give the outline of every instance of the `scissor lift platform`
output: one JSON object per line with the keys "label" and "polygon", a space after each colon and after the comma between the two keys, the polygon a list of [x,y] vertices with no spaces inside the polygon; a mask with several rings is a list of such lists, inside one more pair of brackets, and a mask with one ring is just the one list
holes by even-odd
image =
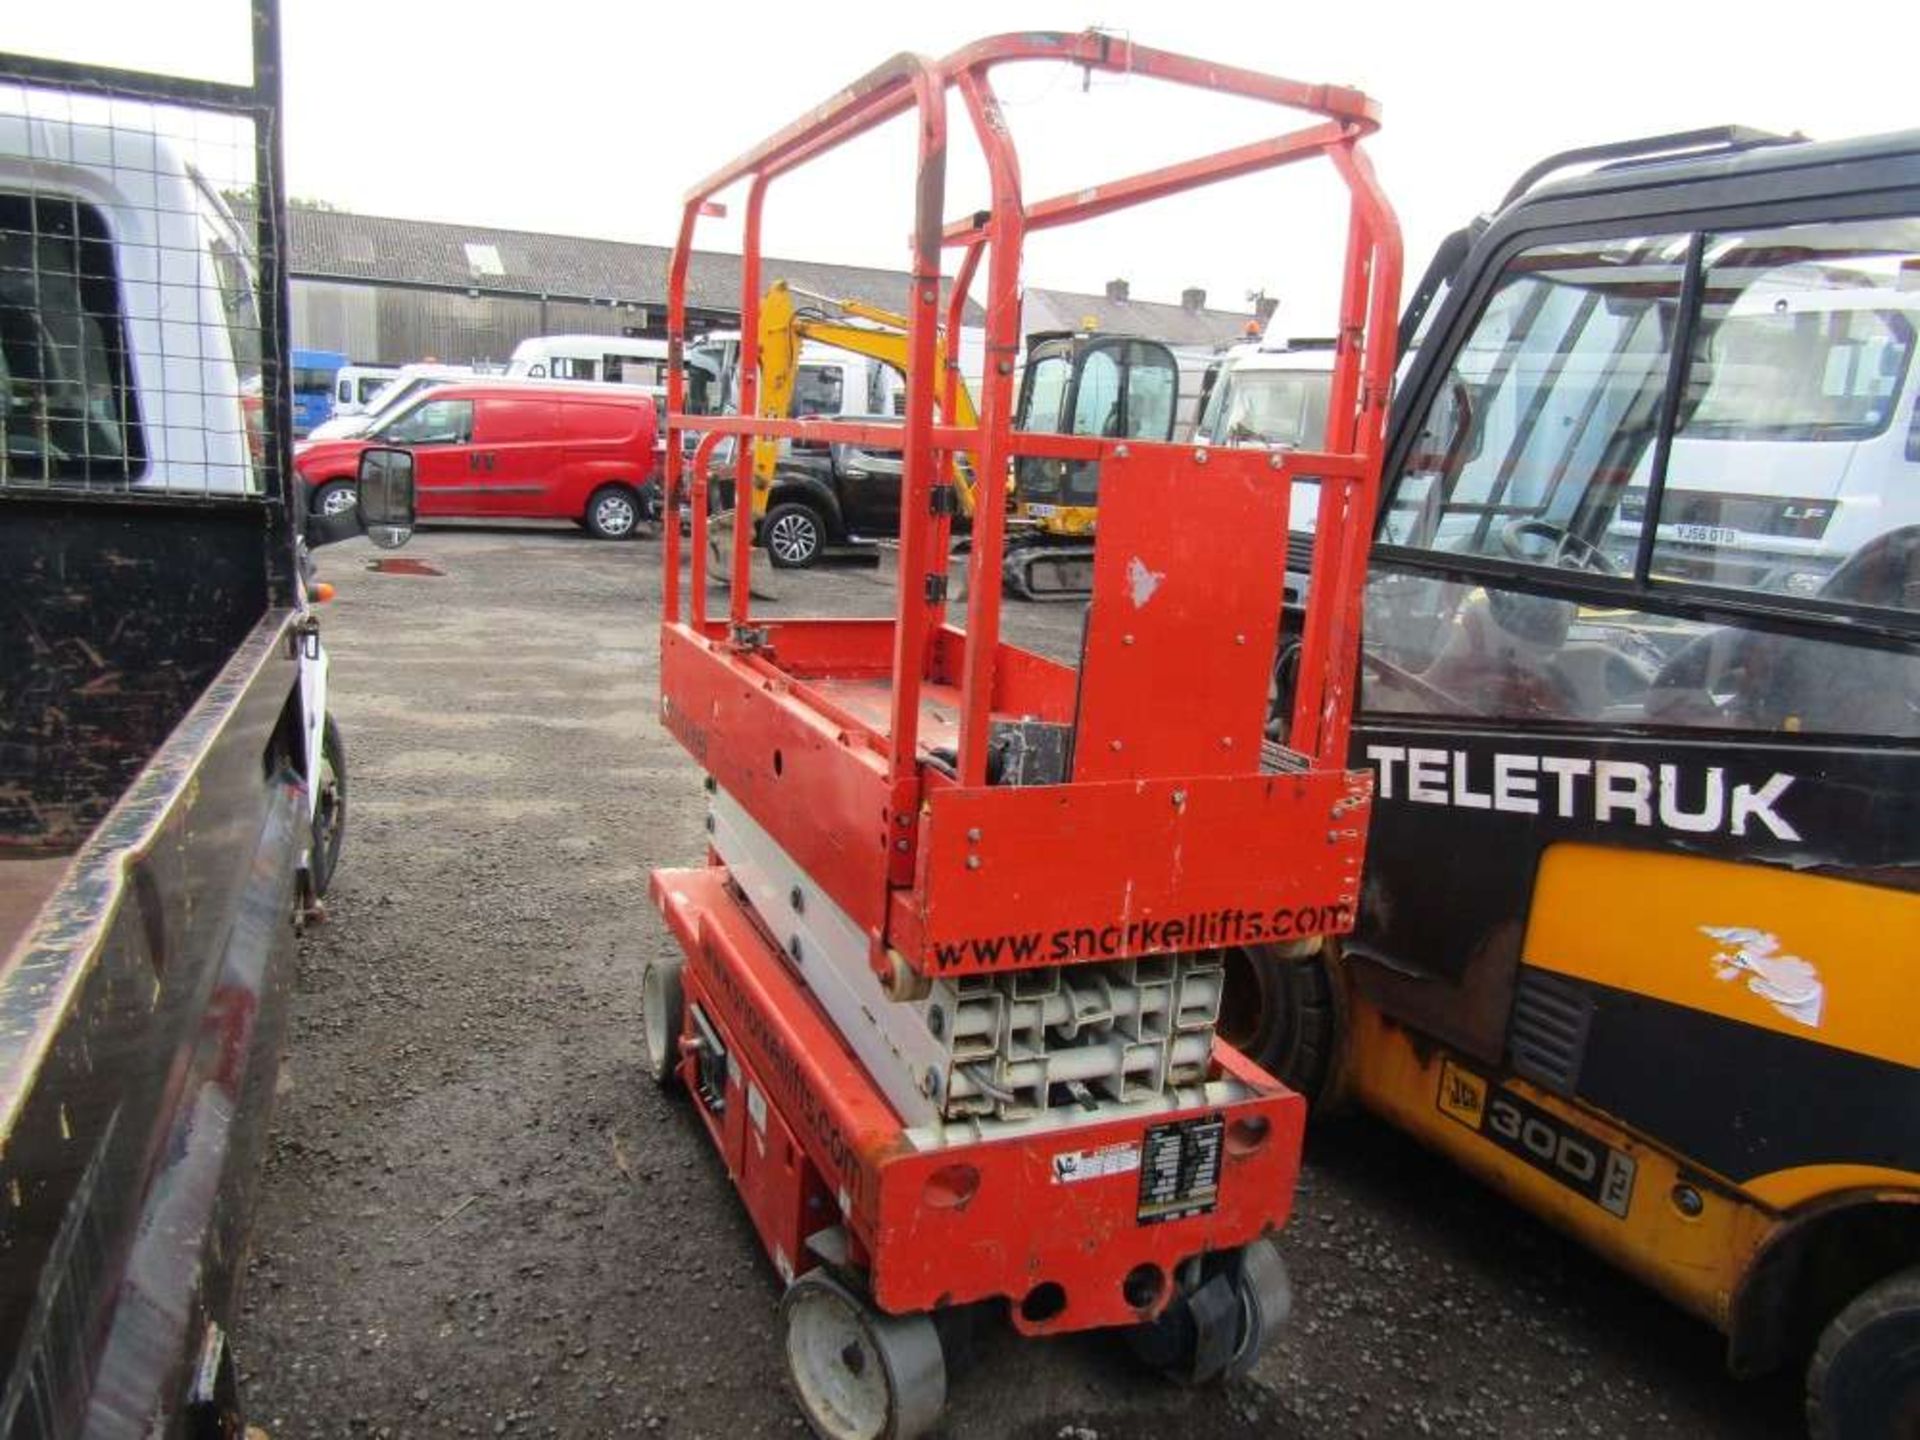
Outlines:
{"label": "scissor lift platform", "polygon": [[[946,1394],[937,1319],[970,1305],[1002,1304],[1023,1333],[1123,1328],[1150,1362],[1191,1381],[1245,1373],[1286,1315],[1289,1290],[1272,1236],[1286,1223],[1299,1161],[1304,1103],[1216,1036],[1227,946],[1308,942],[1352,927],[1372,781],[1345,764],[1359,597],[1391,371],[1399,236],[1358,144],[1377,122],[1365,96],[1200,62],[1104,36],[1028,34],[987,39],[939,62],[898,56],[689,193],[670,281],[670,332],[685,342],[687,263],[698,218],[733,184],[746,183],[739,416],[685,415],[678,367],[669,377],[668,512],[687,494],[694,524],[685,606],[677,526],[666,530],[660,716],[708,773],[709,864],[654,873],[653,896],[685,958],[650,962],[643,980],[648,1063],[661,1084],[687,1088],[783,1278],[789,1371],[806,1418],[823,1435],[911,1435],[933,1424]],[[1353,196],[1329,425],[1323,449],[1280,453],[1010,431],[1024,234],[1312,156],[1332,160]],[[901,578],[893,616],[879,620],[772,618],[752,613],[750,527],[735,525],[725,614],[708,614],[706,464],[732,435],[737,495],[753,484],[749,438],[794,438],[800,422],[755,414],[760,214],[771,181],[891,117],[912,113],[919,150],[903,425],[807,420],[806,437],[902,448]],[[1312,114],[1307,127],[1180,165],[1029,203],[989,79],[994,66],[1037,58],[1226,92]],[[1017,454],[1096,463],[1102,508],[1080,664],[1062,666],[999,637],[1005,512],[975,510],[964,624],[947,616],[954,466],[1001,476]],[[1288,750],[1265,742],[1294,481],[1318,482],[1321,508]],[[944,321],[956,333],[980,262],[987,260],[987,364],[978,426],[952,427],[954,372],[937,370],[943,248],[960,253]],[[948,94],[960,97],[992,177],[993,207],[948,225],[942,215]]]}

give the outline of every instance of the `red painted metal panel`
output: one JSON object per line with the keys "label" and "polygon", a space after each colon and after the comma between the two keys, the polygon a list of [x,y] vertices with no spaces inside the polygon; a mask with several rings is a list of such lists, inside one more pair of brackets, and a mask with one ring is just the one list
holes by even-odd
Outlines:
{"label": "red painted metal panel", "polygon": [[1123,444],[1112,447],[1101,466],[1100,517],[1074,756],[1074,780],[1257,773],[1281,611],[1290,486],[1277,470],[1212,465],[1208,451],[1166,446],[1134,448]]}
{"label": "red painted metal panel", "polygon": [[785,1276],[810,1268],[804,1244],[808,1235],[838,1221],[837,1206],[777,1105],[772,1101],[757,1074],[743,1067],[738,1085],[730,1087],[730,1123],[739,1125],[739,1157],[734,1170],[735,1182],[765,1247]]}
{"label": "red painted metal panel", "polygon": [[652,897],[685,952],[684,995],[689,1005],[698,1000],[724,1029],[742,1065],[757,1077],[810,1157],[851,1231],[864,1243],[871,1240],[877,1208],[879,1168],[885,1159],[905,1148],[899,1118],[871,1084],[852,1053],[728,889],[728,871],[718,867],[656,871],[651,880]]}
{"label": "red painted metal panel", "polygon": [[869,745],[865,734],[836,726],[812,708],[791,703],[775,681],[685,627],[662,627],[662,721],[703,766],[861,926],[877,936],[884,919],[889,848],[889,797],[884,758]]}
{"label": "red painted metal panel", "polygon": [[887,940],[917,967],[935,975],[997,971],[1346,931],[1355,918],[1373,780],[1368,771],[1107,782],[1047,787],[936,790],[928,796],[921,831],[916,892],[895,900]]}
{"label": "red painted metal panel", "polygon": [[[880,1224],[871,1279],[874,1297],[883,1309],[899,1314],[1003,1296],[1017,1302],[1043,1283],[1061,1287],[1066,1308],[1044,1322],[1029,1321],[1015,1305],[1009,1319],[1028,1335],[1134,1324],[1163,1309],[1165,1296],[1136,1309],[1123,1294],[1123,1281],[1138,1265],[1153,1265],[1167,1275],[1192,1254],[1235,1248],[1284,1225],[1291,1211],[1306,1108],[1302,1098],[1250,1067],[1255,1096],[1227,1105],[1201,1105],[1011,1140],[968,1145],[890,1159],[880,1173]],[[1218,1115],[1228,1131],[1216,1205],[1202,1214],[1163,1223],[1141,1223],[1139,1169],[1123,1169],[1152,1126],[1207,1120]],[[1113,1173],[1069,1182],[1060,1177],[1084,1155],[1120,1156]],[[961,1166],[978,1172],[978,1186],[964,1203],[954,1203],[954,1171]]]}

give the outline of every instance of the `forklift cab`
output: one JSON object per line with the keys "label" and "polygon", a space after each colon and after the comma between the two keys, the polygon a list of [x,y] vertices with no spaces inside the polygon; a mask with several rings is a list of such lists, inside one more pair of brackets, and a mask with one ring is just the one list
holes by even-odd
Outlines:
{"label": "forklift cab", "polygon": [[[1920,740],[1920,660],[1910,650],[1920,588],[1912,566],[1920,509],[1904,457],[1916,336],[1909,289],[1920,270],[1920,223],[1910,219],[1745,225],[1722,224],[1637,235],[1515,240],[1495,273],[1481,277],[1472,315],[1426,360],[1388,474],[1365,613],[1362,754],[1378,768],[1387,822],[1375,832],[1372,885],[1393,898],[1368,906],[1356,947],[1395,970],[1463,985],[1471,995],[1420,987],[1422,1019],[1481,1056],[1504,1055],[1539,871],[1514,861],[1516,845],[1544,853],[1560,838],[1776,863],[1813,851],[1827,864],[1868,863],[1892,837],[1831,824],[1820,776],[1855,767],[1867,791]],[[1399,863],[1456,867],[1451,884],[1418,886],[1393,871]],[[1766,348],[1746,333],[1756,312],[1782,321]],[[1487,847],[1438,842],[1462,826],[1486,831]],[[1822,289],[1847,296],[1845,307],[1817,309],[1805,297]],[[1817,570],[1819,581],[1790,586],[1771,577]],[[1875,448],[1870,430],[1901,442]]]}
{"label": "forklift cab", "polygon": [[[1910,1001],[1920,898],[1912,807],[1920,782],[1920,452],[1920,133],[1824,146],[1790,145],[1585,177],[1533,194],[1499,214],[1449,273],[1402,376],[1364,600],[1361,690],[1351,756],[1374,767],[1377,794],[1358,924],[1316,983],[1343,991],[1337,1039],[1274,1023],[1255,1053],[1285,1079],[1355,1096],[1725,1331],[1734,1370],[1752,1373],[1821,1341],[1807,1384],[1814,1409],[1895,1404],[1868,1380],[1888,1284],[1920,1295],[1920,1036]],[[1331,1055],[1333,1068],[1301,1075],[1287,1057]],[[1920,1306],[1908,1298],[1890,1324],[1915,1334]],[[1914,1403],[1920,1371],[1887,1380]]]}
{"label": "forklift cab", "polygon": [[[1120,335],[1056,332],[1029,335],[1026,364],[1013,428],[1034,433],[1164,442],[1173,439],[1179,392],[1179,368],[1172,350],[1162,342]],[[1090,509],[1098,504],[1098,462],[1021,455],[1015,461],[1015,504],[1020,516],[1041,522],[1063,518],[1069,509]]]}

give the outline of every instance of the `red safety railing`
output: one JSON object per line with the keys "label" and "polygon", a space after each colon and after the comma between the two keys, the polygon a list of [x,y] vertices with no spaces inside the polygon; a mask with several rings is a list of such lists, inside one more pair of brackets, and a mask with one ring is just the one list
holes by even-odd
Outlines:
{"label": "red safety railing", "polygon": [[[1359,143],[1379,126],[1375,103],[1352,88],[1307,84],[1145,47],[1112,35],[1038,32],[988,37],[936,63],[911,54],[894,57],[688,192],[670,273],[665,618],[680,622],[678,502],[692,468],[693,621],[706,627],[707,467],[718,439],[733,434],[737,505],[728,623],[736,642],[751,645],[751,437],[792,437],[803,423],[758,416],[758,316],[762,287],[761,219],[770,183],[822,154],[903,114],[914,114],[918,139],[908,304],[909,364],[904,428],[807,419],[804,432],[811,441],[874,444],[903,450],[901,561],[895,618],[889,773],[897,802],[910,807],[916,774],[920,697],[946,601],[930,598],[923,578],[947,573],[952,520],[930,513],[930,488],[950,479],[957,454],[970,456],[982,501],[974,516],[957,778],[964,787],[985,784],[999,634],[1005,519],[999,488],[1016,454],[1098,460],[1110,441],[1012,432],[1013,376],[1020,345],[1020,259],[1026,233],[1082,221],[1221,181],[1324,156],[1347,184],[1350,208],[1326,451],[1257,457],[1279,485],[1307,476],[1321,481],[1318,525],[1289,745],[1321,768],[1343,768],[1359,642],[1358,611],[1391,384],[1402,259],[1398,225]],[[1183,162],[1029,202],[1023,194],[1018,155],[990,81],[996,67],[1028,61],[1062,62],[1248,98],[1319,117],[1315,124]],[[716,196],[743,182],[749,185],[744,218],[738,415],[685,415],[686,277],[697,224]],[[944,214],[949,91],[957,91],[991,178],[990,211],[948,224]],[[986,363],[976,429],[936,424],[935,413],[953,416],[961,317],[984,254],[986,262]],[[951,343],[945,373],[936,373],[942,250],[962,252],[944,317]],[[683,452],[681,431],[704,432],[691,457]]]}

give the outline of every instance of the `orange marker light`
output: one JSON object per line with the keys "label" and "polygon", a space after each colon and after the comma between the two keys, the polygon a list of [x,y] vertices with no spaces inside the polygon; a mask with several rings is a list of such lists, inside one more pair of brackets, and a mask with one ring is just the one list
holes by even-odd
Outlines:
{"label": "orange marker light", "polygon": [[325,582],[318,582],[311,589],[311,598],[317,603],[325,603],[334,598],[335,588],[332,584]]}

